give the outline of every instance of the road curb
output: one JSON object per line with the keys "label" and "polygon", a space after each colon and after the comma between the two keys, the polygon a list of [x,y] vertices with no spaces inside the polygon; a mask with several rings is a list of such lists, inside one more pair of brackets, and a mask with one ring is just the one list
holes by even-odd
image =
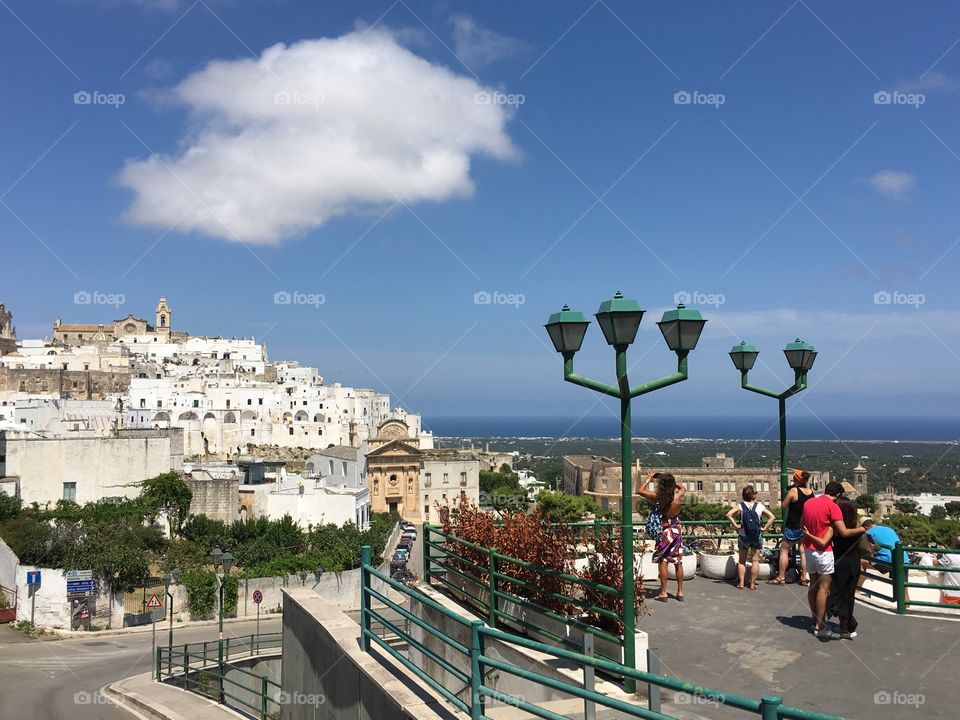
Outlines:
{"label": "road curb", "polygon": [[[152,631],[151,624],[125,628],[94,631],[77,631],[49,628],[45,630],[49,634],[66,639],[73,638],[81,638],[121,636]],[[174,624],[174,630],[217,625],[219,620],[188,621]],[[256,620],[256,615],[233,618],[224,618],[224,625],[246,622],[252,622]],[[273,617],[282,617],[282,613],[270,613],[261,616],[261,622]],[[158,634],[161,630],[166,633],[169,625],[158,620]]]}
{"label": "road curb", "polygon": [[[154,681],[151,672],[125,678],[103,687],[100,692],[113,703],[143,720],[231,720],[245,716],[212,700],[179,688]],[[129,685],[141,686],[139,691],[125,686]],[[179,705],[177,709],[170,707],[167,703]],[[147,690],[151,691],[149,696],[144,694]]]}

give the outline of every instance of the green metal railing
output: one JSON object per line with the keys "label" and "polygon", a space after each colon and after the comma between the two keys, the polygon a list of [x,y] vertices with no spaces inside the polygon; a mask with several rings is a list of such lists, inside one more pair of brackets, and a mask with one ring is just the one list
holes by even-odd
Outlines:
{"label": "green metal railing", "polygon": [[[487,626],[483,621],[464,618],[420,592],[392,579],[372,565],[370,547],[362,548],[361,581],[362,604],[360,646],[367,653],[373,644],[404,666],[473,720],[485,719],[484,708],[488,698],[516,707],[546,720],[568,720],[563,716],[487,685],[489,670],[496,670],[604,707],[619,711],[630,717],[654,720],[676,720],[673,716],[663,714],[654,703],[655,692],[649,693],[648,707],[610,697],[579,685],[510,664],[487,653],[486,646],[489,640],[525,648],[611,675],[630,678],[651,688],[661,688],[705,698],[718,705],[739,709],[768,720],[838,720],[836,716],[784,705],[781,696],[768,695],[757,700],[681,681],[661,674],[642,671],[599,657],[557,647]],[[458,694],[427,672],[424,668],[391,646],[372,629],[373,622],[380,623],[403,638],[411,650],[419,653],[462,684],[463,690]],[[469,644],[438,628],[371,587],[374,577],[403,595],[449,620],[462,637],[469,636]],[[373,607],[373,599],[397,612],[426,633],[423,640],[404,632]],[[438,652],[427,646],[431,637],[453,652]]]}
{"label": "green metal railing", "polygon": [[[723,533],[722,529],[730,527],[730,521],[723,519],[721,520],[680,520],[686,542],[692,539],[731,540],[738,538],[738,533]],[[583,531],[593,528],[593,538],[599,538],[605,529],[616,540],[616,535],[613,531],[621,527],[615,522],[596,519],[592,521],[584,521],[568,523],[553,523],[554,526],[569,527]],[[782,519],[777,518],[773,525],[772,532],[764,534],[764,537],[770,539],[782,537]],[[634,524],[637,532],[643,531],[646,521],[646,517]],[[718,531],[704,534],[693,532],[697,528]]]}
{"label": "green metal railing", "polygon": [[[423,576],[425,582],[433,580],[484,615],[490,627],[495,628],[502,624],[522,632],[533,633],[563,646],[582,649],[582,643],[520,617],[517,613],[528,610],[618,647],[623,648],[623,637],[618,630],[623,626],[620,614],[587,598],[619,600],[623,594],[616,588],[587,580],[576,575],[537,565],[499,553],[496,549],[473,543],[424,523],[422,535],[424,569]],[[592,615],[604,621],[605,629],[546,607],[536,600],[549,600],[560,605],[569,605],[579,614]],[[452,549],[451,545],[473,552],[473,557],[468,557]],[[543,584],[551,584],[556,588],[569,590],[564,592],[546,588]],[[613,657],[600,651],[600,655],[619,662],[620,657]],[[520,609],[511,613],[508,603]],[[478,556],[484,559],[478,564]]]}
{"label": "green metal railing", "polygon": [[[219,640],[213,640],[172,647],[158,647],[156,653],[156,679],[211,698],[261,720],[277,720],[281,714],[280,701],[272,699],[280,694],[280,685],[268,678],[232,664],[219,665]],[[282,647],[282,632],[229,638],[224,639],[224,661],[247,659],[267,653],[273,654]]]}

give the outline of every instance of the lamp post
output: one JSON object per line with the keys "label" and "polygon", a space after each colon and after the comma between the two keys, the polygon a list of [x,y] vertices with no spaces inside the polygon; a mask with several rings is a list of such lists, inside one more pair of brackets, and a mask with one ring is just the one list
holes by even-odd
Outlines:
{"label": "lamp post", "polygon": [[211,553],[211,557],[215,570],[222,568],[224,576],[217,575],[219,586],[219,604],[218,608],[219,622],[218,654],[219,700],[222,704],[225,700],[224,691],[224,654],[223,639],[224,603],[224,586],[233,564],[234,558],[230,552],[224,552],[217,546]]}
{"label": "lamp post", "polygon": [[[678,364],[677,372],[645,384],[630,388],[627,372],[627,349],[634,341],[644,312],[636,301],[625,299],[618,291],[612,299],[602,302],[595,316],[607,342],[615,351],[616,386],[604,384],[573,373],[573,356],[580,350],[589,322],[582,313],[570,310],[566,304],[560,312],[551,315],[545,327],[557,352],[562,355],[564,363],[564,380],[620,400],[621,448],[621,500],[623,560],[624,644],[624,665],[636,668],[635,630],[636,626],[635,607],[632,458],[631,399],[687,379],[687,356],[695,347],[706,321],[697,310],[680,305],[664,313],[658,325],[670,350],[676,353]],[[636,682],[628,679],[625,683],[626,691],[633,692]]]}
{"label": "lamp post", "polygon": [[169,617],[168,642],[168,674],[172,665],[173,626],[173,594],[171,590],[171,585],[178,585],[181,572],[180,568],[173,568],[171,571],[163,576],[163,584],[165,592]]}
{"label": "lamp post", "polygon": [[813,366],[817,353],[814,347],[798,338],[785,346],[784,353],[789,365],[795,372],[794,384],[780,394],[751,385],[748,381],[748,373],[753,367],[759,354],[757,349],[744,341],[732,348],[729,354],[735,366],[741,372],[741,387],[746,390],[777,399],[779,411],[780,451],[780,500],[786,495],[788,478],[785,400],[807,388],[807,373]]}

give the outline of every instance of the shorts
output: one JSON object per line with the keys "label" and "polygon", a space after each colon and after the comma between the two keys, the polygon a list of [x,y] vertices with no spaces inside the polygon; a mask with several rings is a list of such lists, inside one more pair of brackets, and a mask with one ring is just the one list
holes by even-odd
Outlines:
{"label": "shorts", "polygon": [[810,574],[823,575],[832,575],[834,572],[834,554],[832,549],[828,550],[820,550],[805,548],[807,570]]}
{"label": "shorts", "polygon": [[783,531],[783,539],[789,542],[794,543],[802,539],[804,534],[802,528],[795,528],[785,527]]}
{"label": "shorts", "polygon": [[739,550],[747,550],[751,548],[761,550],[763,546],[763,541],[762,537],[753,542],[749,541],[744,534],[740,533],[737,539]]}

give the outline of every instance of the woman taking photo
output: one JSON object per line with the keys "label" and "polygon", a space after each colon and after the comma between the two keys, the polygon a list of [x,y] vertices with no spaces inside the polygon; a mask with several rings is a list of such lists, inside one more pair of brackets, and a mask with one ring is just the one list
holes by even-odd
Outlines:
{"label": "woman taking photo", "polygon": [[[655,538],[656,544],[652,560],[659,565],[660,593],[655,599],[665,603],[669,596],[667,591],[668,573],[668,564],[674,564],[677,584],[676,600],[683,602],[682,531],[679,515],[685,490],[670,473],[648,473],[646,484],[638,491],[641,496],[651,501],[652,505],[648,527],[648,535],[652,526],[659,526],[659,532]],[[654,490],[647,489],[652,485],[656,486]]]}

